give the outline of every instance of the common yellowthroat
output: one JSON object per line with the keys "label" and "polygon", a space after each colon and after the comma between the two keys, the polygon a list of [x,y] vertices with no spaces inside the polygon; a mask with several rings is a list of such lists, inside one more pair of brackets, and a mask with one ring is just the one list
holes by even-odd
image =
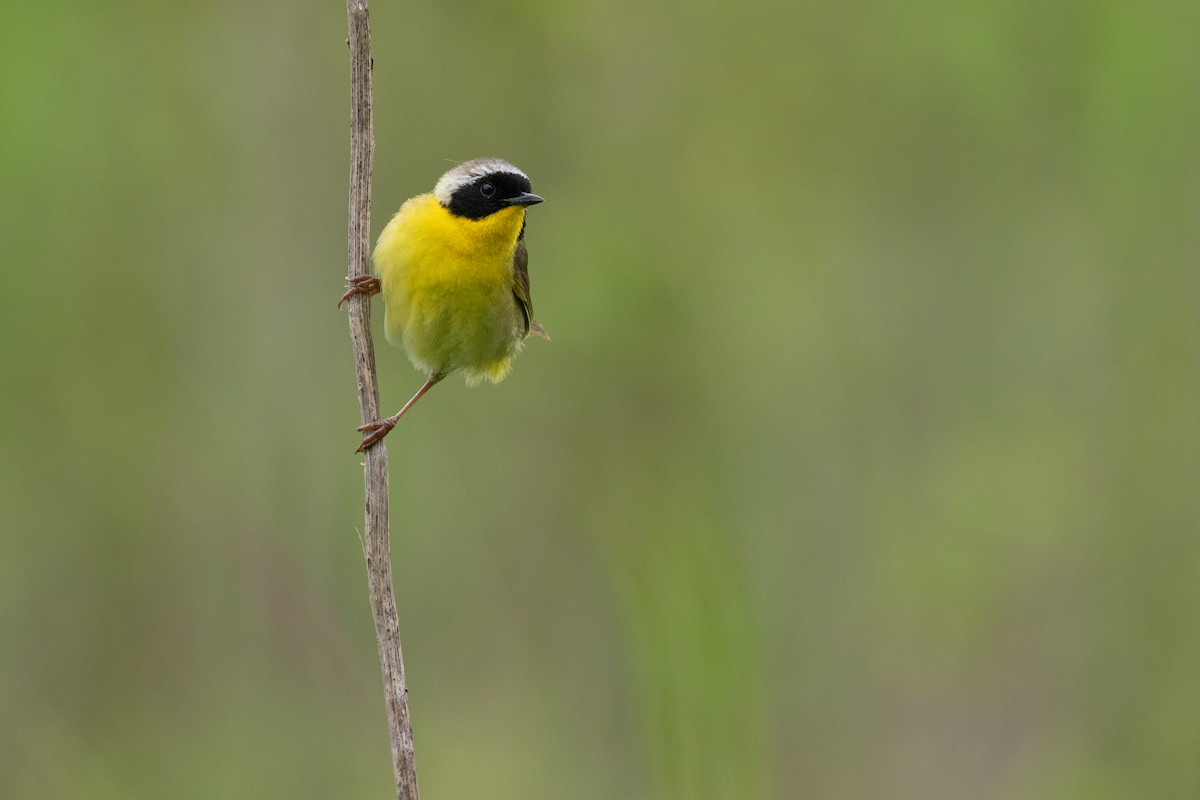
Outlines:
{"label": "common yellowthroat", "polygon": [[533,316],[528,273],[528,255],[524,237],[526,208],[544,200],[533,192],[528,176],[512,164],[497,158],[479,158],[460,164],[442,175],[433,191],[407,200],[381,233],[373,253],[374,275],[351,279],[343,301],[358,293],[383,294],[386,336],[391,343],[402,343],[413,365],[429,378],[397,414],[357,427],[364,435],[358,453],[386,437],[403,414],[429,389],[452,372],[462,372],[469,387],[486,378],[496,384],[509,373],[514,356],[531,333],[549,338]]}

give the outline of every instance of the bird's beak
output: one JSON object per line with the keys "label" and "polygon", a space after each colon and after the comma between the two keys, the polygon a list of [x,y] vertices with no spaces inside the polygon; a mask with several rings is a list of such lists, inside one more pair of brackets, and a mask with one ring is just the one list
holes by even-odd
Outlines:
{"label": "bird's beak", "polygon": [[508,198],[503,201],[505,205],[514,206],[529,206],[544,202],[544,198],[532,193],[524,192],[514,197]]}

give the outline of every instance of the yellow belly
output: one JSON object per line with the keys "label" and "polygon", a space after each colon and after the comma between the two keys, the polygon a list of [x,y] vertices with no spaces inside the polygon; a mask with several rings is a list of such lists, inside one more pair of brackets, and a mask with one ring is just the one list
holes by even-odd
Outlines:
{"label": "yellow belly", "polygon": [[469,385],[486,378],[496,383],[508,373],[513,358],[524,338],[524,320],[513,293],[513,253],[524,218],[524,208],[512,207],[476,221],[454,216],[427,193],[406,202],[381,233],[374,252],[375,273],[380,277],[385,310],[385,330],[389,341],[402,343],[415,367],[428,374],[462,371]]}

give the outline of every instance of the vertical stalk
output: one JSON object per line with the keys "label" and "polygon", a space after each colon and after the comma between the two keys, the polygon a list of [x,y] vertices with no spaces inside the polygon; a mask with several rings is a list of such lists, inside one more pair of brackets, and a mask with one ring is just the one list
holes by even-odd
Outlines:
{"label": "vertical stalk", "polygon": [[[408,699],[391,568],[388,513],[388,460],[386,444],[381,442],[367,449],[364,455],[365,517],[364,547],[371,604],[383,681],[389,734],[398,800],[419,800]],[[351,155],[348,233],[348,276],[369,275],[371,188],[373,149],[370,36],[367,0],[347,0],[351,73]],[[361,416],[364,423],[381,418],[373,343],[370,330],[370,296],[360,292],[349,299],[349,325],[354,354]]]}

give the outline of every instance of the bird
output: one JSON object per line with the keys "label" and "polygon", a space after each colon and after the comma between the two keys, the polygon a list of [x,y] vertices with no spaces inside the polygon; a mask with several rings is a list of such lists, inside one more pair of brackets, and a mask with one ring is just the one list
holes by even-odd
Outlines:
{"label": "bird", "polygon": [[364,436],[356,451],[361,453],[384,438],[404,414],[431,388],[451,373],[460,372],[471,387],[486,379],[496,384],[508,374],[515,356],[531,333],[549,339],[544,328],[534,319],[529,280],[525,227],[526,208],[544,201],[534,193],[527,173],[500,158],[478,158],[461,163],[444,173],[431,191],[408,199],[381,232],[373,252],[373,275],[348,278],[349,285],[338,306],[356,294],[383,294],[385,334],[390,343],[402,345],[413,365],[428,377],[425,383],[396,414],[357,427]]}

